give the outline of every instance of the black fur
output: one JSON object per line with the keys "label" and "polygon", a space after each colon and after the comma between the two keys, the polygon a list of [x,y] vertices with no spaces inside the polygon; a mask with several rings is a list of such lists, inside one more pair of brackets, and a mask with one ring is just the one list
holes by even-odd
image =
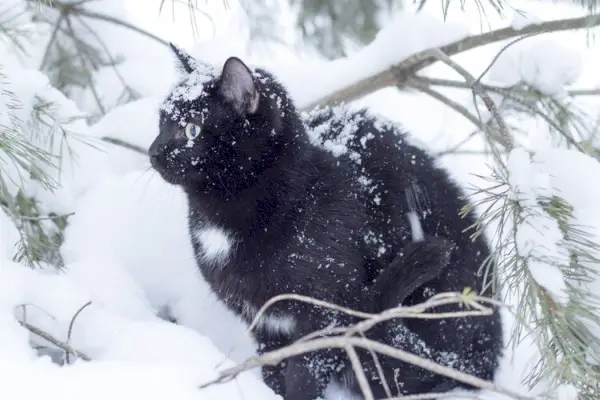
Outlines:
{"label": "black fur", "polygon": [[[481,293],[482,281],[478,268],[490,252],[482,237],[472,242],[464,231],[475,221],[472,215],[462,219],[457,214],[467,203],[459,199],[462,193],[443,170],[435,167],[432,159],[420,149],[407,143],[406,136],[391,124],[382,123],[362,112],[323,110],[302,119],[285,90],[268,72],[258,69],[252,73],[239,59],[229,58],[222,73],[197,62],[194,70],[174,89],[160,111],[160,133],[149,149],[151,163],[166,181],[183,187],[189,201],[189,227],[200,270],[215,292],[227,306],[250,323],[257,309],[276,294],[298,293],[367,312],[374,302],[366,300],[374,282],[385,266],[390,265],[410,240],[410,229],[405,214],[412,209],[418,212],[425,234],[450,238],[457,245],[446,268],[424,286],[413,290],[404,303],[413,304],[427,299],[433,292],[460,291],[468,285]],[[500,319],[497,314],[482,319],[410,320],[388,325],[381,335],[408,351],[417,352],[424,343],[433,359],[444,361],[439,354],[456,354],[455,365],[484,379],[493,379],[502,343]],[[290,400],[313,399],[320,395],[333,374],[345,363],[343,352],[331,350],[309,354],[264,371],[266,383]],[[263,351],[273,350],[315,330],[353,322],[342,314],[296,302],[280,302],[271,307],[268,316],[293,318],[294,324],[274,332],[262,326],[254,334]],[[401,393],[415,393],[436,387],[446,380],[420,371],[401,373],[396,378]],[[349,152],[336,156],[323,149],[333,142],[344,142]],[[192,141],[185,136],[187,122],[202,128],[200,134]],[[217,250],[201,245],[205,237],[219,239]],[[375,298],[399,299],[388,292]],[[191,57],[184,55],[185,65],[192,65]],[[306,122],[314,131],[308,136]]]}
{"label": "black fur", "polygon": [[[449,265],[455,246],[452,242],[442,237],[427,237],[423,240],[410,243],[403,248],[400,253],[389,266],[384,267],[376,282],[369,291],[369,298],[365,298],[365,304],[371,302],[371,312],[378,313],[404,304],[406,299],[416,291],[439,277],[444,270]],[[453,389],[456,385],[454,381],[444,379],[421,369],[379,354],[378,358],[385,381],[389,385],[398,382],[397,374],[401,373],[402,378],[399,383],[411,381],[413,385],[420,385],[428,391],[437,393]],[[376,326],[367,332],[367,337],[388,344],[398,340],[398,331],[402,332],[403,338],[414,338],[414,334],[405,331],[403,326],[397,319]],[[388,397],[382,384],[380,374],[371,354],[363,349],[358,349],[358,354],[361,359],[363,368],[370,379],[371,388],[376,398]],[[338,381],[344,383],[349,392],[359,393],[360,389],[358,385],[352,368],[348,365],[338,377]],[[435,351],[428,354],[419,354],[438,361],[439,355]]]}

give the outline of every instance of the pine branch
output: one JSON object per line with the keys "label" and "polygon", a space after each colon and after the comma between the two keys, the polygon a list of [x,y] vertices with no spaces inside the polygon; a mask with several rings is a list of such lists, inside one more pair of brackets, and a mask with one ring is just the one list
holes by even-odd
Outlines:
{"label": "pine branch", "polygon": [[127,22],[111,16],[87,10],[80,6],[85,2],[80,2],[80,4],[65,3],[57,0],[53,0],[50,5],[51,7],[55,8],[61,12],[61,14],[69,15],[70,14],[106,22],[131,30],[151,39],[163,45],[168,46],[168,42],[155,35]]}

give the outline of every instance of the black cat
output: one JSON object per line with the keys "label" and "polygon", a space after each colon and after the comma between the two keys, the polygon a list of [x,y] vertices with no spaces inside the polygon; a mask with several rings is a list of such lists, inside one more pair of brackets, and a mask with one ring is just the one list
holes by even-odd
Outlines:
{"label": "black cat", "polygon": [[[214,291],[230,309],[250,322],[260,307],[273,296],[286,293],[302,294],[367,312],[373,303],[367,296],[378,299],[393,295],[368,292],[382,284],[377,278],[410,241],[410,226],[405,218],[408,211],[417,211],[425,233],[449,238],[457,245],[446,268],[424,286],[410,289],[405,304],[415,304],[438,292],[461,291],[466,285],[481,293],[483,280],[477,271],[490,252],[484,239],[471,240],[464,230],[474,223],[474,217],[460,218],[458,214],[467,203],[460,199],[461,191],[424,151],[406,142],[406,136],[391,124],[383,123],[363,113],[322,110],[302,119],[283,87],[266,70],[251,71],[241,60],[231,57],[220,72],[173,48],[187,74],[167,98],[160,112],[160,132],[149,150],[152,165],[167,182],[181,186],[187,195],[189,206],[189,228],[199,268]],[[428,357],[460,368],[483,379],[493,379],[503,341],[498,313],[490,317],[434,320],[406,320],[401,323],[387,324],[379,333],[404,350],[423,353],[425,347]],[[276,303],[261,320],[255,334],[262,351],[273,350],[318,329],[355,322],[343,314],[292,301]],[[346,359],[341,351],[330,350],[292,358],[286,364],[264,370],[266,382],[287,399],[314,399],[321,395],[329,380],[339,372]],[[437,387],[451,388],[460,384],[431,374],[389,361],[397,393],[422,393]],[[379,391],[377,377],[373,377],[375,391]]]}

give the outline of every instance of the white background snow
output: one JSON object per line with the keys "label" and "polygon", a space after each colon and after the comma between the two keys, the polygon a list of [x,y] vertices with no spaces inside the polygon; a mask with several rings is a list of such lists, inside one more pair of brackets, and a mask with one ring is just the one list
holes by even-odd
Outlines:
{"label": "white background snow", "polygon": [[[35,194],[48,212],[73,213],[62,250],[66,268],[58,274],[52,269],[32,270],[12,262],[18,234],[6,216],[0,212],[0,398],[101,399],[273,399],[277,398],[260,380],[258,371],[248,372],[231,382],[198,391],[197,386],[215,376],[218,370],[253,355],[254,346],[243,325],[217,301],[196,270],[186,226],[186,206],[183,194],[149,170],[148,159],[127,149],[96,141],[95,148],[73,139],[74,158],[66,158],[60,179],[63,186],[52,194],[31,181],[24,184],[29,194]],[[253,64],[267,67],[278,75],[301,106],[380,70],[420,50],[453,41],[480,30],[477,9],[451,10],[446,24],[436,2],[422,15],[398,15],[371,45],[341,61],[325,62],[301,52],[282,51],[276,54],[251,54],[244,44],[243,17],[235,8],[229,12],[214,7],[221,21],[215,37],[207,41],[209,33],[201,32],[204,41],[194,45],[183,9],[176,25],[155,19],[159,1],[129,0],[124,8],[111,1],[115,13],[187,48],[193,55],[218,64],[234,54]],[[157,106],[176,77],[170,52],[161,45],[126,31],[99,26],[104,38],[129,57],[120,72],[144,96],[140,100],[115,109],[91,127],[68,119],[93,108],[91,93],[82,92],[70,100],[48,86],[46,78],[36,70],[46,38],[35,38],[30,57],[16,57],[10,44],[0,43],[3,84],[19,95],[24,121],[34,96],[41,96],[61,106],[57,113],[73,135],[90,138],[110,136],[147,148],[157,133]],[[523,80],[550,94],[560,94],[566,86],[593,87],[599,86],[600,48],[586,45],[583,33],[560,33],[528,39],[509,49],[487,76],[488,81],[507,86]],[[600,229],[600,187],[583,181],[600,175],[599,162],[578,153],[550,148],[532,121],[529,147],[539,149],[533,163],[525,152],[511,156],[512,183],[526,201],[530,190],[558,190],[575,207],[577,219],[593,230]],[[472,129],[467,120],[422,94],[385,89],[356,102],[401,123],[434,151],[443,150],[462,140]],[[68,367],[58,367],[46,357],[38,358],[28,342],[49,345],[17,324],[16,316],[66,342],[74,314],[88,301],[93,302],[75,319],[68,343],[94,360],[89,363],[78,361]],[[489,14],[491,28],[506,26],[521,28],[536,21],[579,15],[579,10],[561,5],[536,7],[530,2],[511,2],[532,13],[530,21],[521,15],[503,20]],[[514,390],[522,389],[520,381],[536,352],[524,342],[514,355],[508,351],[496,383]],[[472,173],[484,174],[487,169],[483,158],[464,155],[440,159],[464,186],[473,181]],[[503,43],[460,54],[456,60],[476,75],[482,72]],[[532,267],[532,274],[556,296],[561,296],[561,276],[541,265]],[[118,96],[115,78],[108,69],[94,77],[103,88],[103,98],[109,103]],[[540,245],[533,234],[519,240],[519,252],[543,245],[554,248],[553,237]],[[460,79],[454,72],[439,64],[423,71],[432,77]],[[469,104],[470,93],[447,89],[454,100]],[[155,316],[168,311],[181,325],[174,325]],[[485,399],[502,398],[488,392]],[[552,231],[543,221],[532,221]],[[568,387],[561,394],[568,398]]]}

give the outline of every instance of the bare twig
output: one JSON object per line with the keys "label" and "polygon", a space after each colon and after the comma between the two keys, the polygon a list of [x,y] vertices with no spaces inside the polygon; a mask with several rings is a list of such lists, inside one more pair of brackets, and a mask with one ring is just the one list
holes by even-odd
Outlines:
{"label": "bare twig", "polygon": [[143,148],[137,145],[128,142],[121,139],[107,136],[104,136],[100,139],[111,144],[126,148],[130,150],[134,151],[142,155],[147,156],[147,151]]}
{"label": "bare twig", "polygon": [[73,354],[78,357],[86,361],[91,361],[91,358],[85,354],[79,351],[74,349],[69,345],[55,338],[49,334],[34,326],[26,322],[18,321],[20,325],[27,329],[32,333],[46,340],[64,351],[68,354]]}
{"label": "bare twig", "polygon": [[[484,307],[477,304],[478,301],[491,304],[502,307],[509,307],[502,303],[486,297],[473,295],[466,302],[463,294],[456,292],[449,292],[447,293],[440,293],[432,297],[423,303],[406,307],[402,306],[389,309],[381,313],[376,314],[358,311],[322,300],[315,299],[310,297],[296,294],[284,294],[272,297],[258,311],[248,329],[251,332],[256,326],[267,309],[277,302],[288,300],[294,300],[342,312],[348,315],[367,320],[373,325],[390,319],[399,318],[439,319],[486,315],[489,311]],[[426,309],[452,304],[462,303],[467,302],[467,305],[479,309],[479,311],[470,311],[439,313],[425,313]],[[302,339],[310,338],[314,335],[329,334],[336,332],[337,328],[327,328],[323,330],[313,333]]]}
{"label": "bare twig", "polygon": [[353,346],[349,345],[345,347],[345,348],[351,363],[352,367],[357,379],[360,388],[362,393],[365,400],[374,400],[374,395],[371,389],[367,378],[364,371],[357,353]]}
{"label": "bare twig", "polygon": [[[500,302],[473,294],[466,296],[461,293],[439,293],[423,303],[408,307],[396,307],[377,314],[361,312],[305,296],[293,294],[287,294],[276,296],[265,303],[257,313],[248,330],[253,329],[267,309],[278,301],[291,300],[299,301],[339,311],[363,319],[352,326],[327,328],[313,332],[303,337],[290,346],[277,350],[292,349],[296,346],[313,346],[315,341],[325,340],[321,337],[336,334],[344,335],[333,338],[326,338],[332,340],[336,339],[340,340],[347,339],[358,333],[365,342],[357,346],[364,348],[372,354],[377,370],[381,377],[387,396],[392,397],[376,353],[376,351],[389,356],[391,354],[369,345],[374,342],[365,338],[364,333],[379,323],[396,318],[412,318],[435,319],[459,317],[491,315],[492,310],[478,303],[480,301],[502,306]],[[349,357],[363,395],[367,399],[373,398],[368,381],[361,366],[360,361],[352,343],[332,342],[325,343],[339,343],[331,347],[339,347],[345,349]],[[463,304],[476,310],[470,311],[451,312],[441,313],[424,313],[427,309],[455,303]],[[398,359],[409,362],[416,359],[420,360],[416,365],[427,369],[432,368],[437,368],[438,364],[415,355],[410,355],[410,360],[403,358],[405,351]],[[283,358],[271,362],[268,354],[281,354],[276,352],[263,354],[261,361],[268,365],[272,362],[279,362],[285,358],[315,350],[309,350],[291,354],[284,353]],[[424,367],[419,363],[424,360],[433,364],[428,364]],[[441,374],[450,373],[446,370],[442,370]],[[220,375],[223,380],[225,375]],[[233,378],[235,374],[228,377]]]}
{"label": "bare twig", "polygon": [[[381,364],[378,356],[373,350],[369,348],[368,350],[372,358],[374,363],[382,385],[386,394],[388,397],[392,397],[391,391],[383,370],[383,368]],[[361,333],[361,337],[366,338],[366,337],[362,331]]]}
{"label": "bare twig", "polygon": [[219,383],[227,382],[243,372],[265,365],[275,365],[288,358],[324,349],[335,348],[345,349],[349,346],[371,349],[379,353],[411,364],[469,385],[507,395],[516,399],[531,399],[531,398],[498,386],[493,383],[470,375],[446,366],[441,365],[425,358],[420,357],[400,349],[368,339],[355,337],[340,337],[336,338],[320,338],[308,342],[296,343],[268,353],[252,358],[237,366],[222,371],[217,378],[203,384],[198,387],[203,388]]}
{"label": "bare twig", "polygon": [[[408,77],[406,83],[407,86],[415,88],[446,105],[460,114],[468,120],[474,125],[479,128],[481,132],[485,132],[490,138],[495,138],[499,135],[491,129],[494,129],[488,126],[482,121],[470,112],[466,107],[435,90],[434,90],[428,85],[413,77]],[[475,134],[468,137],[469,140],[479,132],[475,132]]]}
{"label": "bare twig", "polygon": [[61,27],[61,25],[64,19],[64,14],[61,13],[55,24],[48,42],[45,49],[39,69],[43,71],[48,61],[50,54],[50,50],[54,43],[56,39],[58,33]]}
{"label": "bare twig", "polygon": [[442,51],[438,49],[433,49],[432,54],[435,58],[443,62],[453,69],[465,78],[465,80],[470,86],[474,94],[481,98],[489,111],[499,125],[500,135],[496,136],[495,140],[500,140],[502,145],[507,149],[512,149],[514,146],[512,137],[504,120],[493,101],[474,77],[464,68],[455,62]]}
{"label": "bare twig", "polygon": [[477,78],[476,80],[479,84],[482,79],[491,69],[499,59],[502,54],[515,44],[523,40],[545,32],[537,32],[535,33],[521,36],[513,40],[504,46],[503,46],[501,50],[497,52],[492,60],[484,70]]}
{"label": "bare twig", "polygon": [[103,104],[99,93],[96,89],[93,78],[92,67],[88,65],[86,58],[86,52],[82,48],[80,44],[76,39],[76,35],[73,27],[71,21],[68,16],[65,19],[68,31],[73,39],[73,43],[75,47],[78,56],[82,65],[88,72],[88,83],[93,96],[99,108],[102,115],[106,115],[106,110]]}
{"label": "bare twig", "polygon": [[[72,318],[69,324],[67,336],[67,344],[69,344],[71,339],[72,332],[73,326],[75,321],[79,315],[84,309],[92,304],[92,301],[89,301],[79,308]],[[65,355],[67,364],[70,364],[70,361],[69,352],[66,352]]]}

